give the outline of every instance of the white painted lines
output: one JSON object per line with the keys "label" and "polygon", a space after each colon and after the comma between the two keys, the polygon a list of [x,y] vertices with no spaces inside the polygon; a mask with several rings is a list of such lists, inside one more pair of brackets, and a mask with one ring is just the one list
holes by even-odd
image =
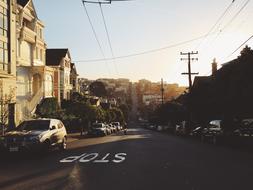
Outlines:
{"label": "white painted lines", "polygon": [[71,163],[75,162],[84,163],[116,163],[116,164],[124,162],[126,159],[127,154],[125,153],[119,153],[113,154],[107,153],[104,155],[99,155],[99,153],[85,153],[78,156],[70,156],[60,160],[60,163]]}

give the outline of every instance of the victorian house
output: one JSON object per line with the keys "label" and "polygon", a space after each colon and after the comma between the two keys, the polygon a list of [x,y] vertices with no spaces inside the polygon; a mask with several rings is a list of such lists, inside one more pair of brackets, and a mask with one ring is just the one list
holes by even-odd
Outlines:
{"label": "victorian house", "polygon": [[47,49],[46,52],[46,65],[53,68],[54,70],[54,94],[56,98],[57,98],[59,103],[64,99],[70,99],[70,95],[73,87],[71,84],[70,80],[71,70],[71,58],[70,53],[68,49]]}
{"label": "victorian house", "polygon": [[71,63],[71,67],[70,78],[70,83],[72,86],[72,88],[71,93],[78,92],[79,92],[78,81],[78,75],[76,67],[74,63]]}
{"label": "victorian house", "polygon": [[46,66],[45,61],[46,63],[46,45],[43,34],[44,25],[42,21],[38,17],[32,0],[18,0],[17,3],[18,3],[16,12],[17,26],[16,32],[17,54],[17,81],[17,116],[19,121],[30,118],[37,105],[42,99],[46,97],[50,97],[54,96],[53,86],[54,80],[54,72],[53,68]]}

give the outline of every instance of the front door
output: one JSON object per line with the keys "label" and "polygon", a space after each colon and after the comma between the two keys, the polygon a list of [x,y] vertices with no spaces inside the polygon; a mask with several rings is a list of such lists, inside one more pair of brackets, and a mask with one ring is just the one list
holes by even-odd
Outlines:
{"label": "front door", "polygon": [[8,104],[8,122],[9,128],[14,128],[15,126],[15,103],[10,103],[12,104]]}

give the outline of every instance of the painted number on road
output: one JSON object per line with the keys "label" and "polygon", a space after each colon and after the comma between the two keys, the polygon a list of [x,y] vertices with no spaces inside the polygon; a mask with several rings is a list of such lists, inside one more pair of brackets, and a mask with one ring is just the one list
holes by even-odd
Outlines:
{"label": "painted number on road", "polygon": [[90,162],[97,163],[107,163],[111,162],[116,163],[123,163],[121,162],[125,161],[127,154],[125,153],[118,153],[112,156],[110,153],[108,153],[104,155],[100,156],[99,153],[85,153],[79,156],[70,156],[65,158],[59,161],[62,163],[70,163],[75,162],[86,163]]}

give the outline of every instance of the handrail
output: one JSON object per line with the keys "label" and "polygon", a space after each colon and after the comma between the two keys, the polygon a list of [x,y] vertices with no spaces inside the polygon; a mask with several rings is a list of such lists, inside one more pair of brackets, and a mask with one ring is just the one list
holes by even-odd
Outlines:
{"label": "handrail", "polygon": [[29,112],[32,112],[35,108],[39,102],[40,100],[43,96],[43,91],[42,87],[41,87],[32,98],[30,101],[28,101],[27,107]]}

